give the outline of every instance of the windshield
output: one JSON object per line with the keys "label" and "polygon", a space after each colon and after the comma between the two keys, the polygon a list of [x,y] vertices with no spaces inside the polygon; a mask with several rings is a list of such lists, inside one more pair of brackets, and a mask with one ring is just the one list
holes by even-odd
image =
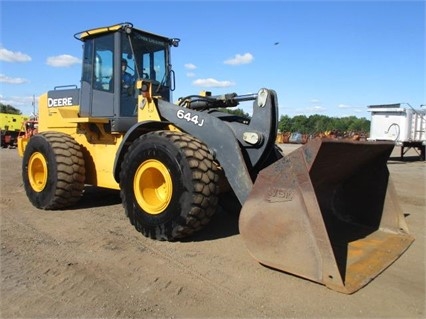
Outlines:
{"label": "windshield", "polygon": [[159,82],[163,86],[170,87],[170,81],[168,76],[169,72],[168,53],[169,43],[163,39],[137,32],[133,32],[130,36],[131,41],[128,48],[124,47],[123,49],[123,53],[127,53],[130,57],[134,52],[135,71],[135,75],[139,78],[150,80],[154,82]]}

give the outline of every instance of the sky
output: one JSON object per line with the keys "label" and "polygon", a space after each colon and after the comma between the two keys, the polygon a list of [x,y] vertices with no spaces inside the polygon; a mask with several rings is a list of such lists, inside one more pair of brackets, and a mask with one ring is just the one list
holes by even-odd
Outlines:
{"label": "sky", "polygon": [[[256,93],[262,88],[274,89],[278,95],[279,114],[289,116],[318,114],[333,117],[353,116],[370,119],[367,105],[394,103],[408,103],[415,109],[426,103],[425,84],[426,1],[337,1],[253,1],[247,0],[207,1],[12,1],[0,0],[0,102],[16,107],[27,116],[37,109],[37,97],[57,86],[74,84],[80,88],[82,44],[72,36],[84,30],[131,21],[136,28],[168,37],[181,39],[179,48],[172,48],[172,63],[176,76],[176,89],[173,93],[173,100],[205,90],[217,94],[232,93],[243,94]],[[237,107],[251,114],[252,103],[243,103]]]}

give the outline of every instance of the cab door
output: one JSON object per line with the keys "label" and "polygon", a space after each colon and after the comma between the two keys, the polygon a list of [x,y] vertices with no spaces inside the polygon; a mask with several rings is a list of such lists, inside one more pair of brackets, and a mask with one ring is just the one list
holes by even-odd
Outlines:
{"label": "cab door", "polygon": [[81,105],[80,110],[82,116],[99,117],[114,117],[116,107],[114,99],[113,70],[114,52],[114,33],[91,39],[85,41],[83,61],[83,68],[81,86]]}

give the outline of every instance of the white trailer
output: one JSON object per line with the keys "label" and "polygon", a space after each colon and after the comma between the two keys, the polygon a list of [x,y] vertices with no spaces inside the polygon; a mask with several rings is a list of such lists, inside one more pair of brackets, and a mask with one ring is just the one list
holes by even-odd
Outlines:
{"label": "white trailer", "polygon": [[371,118],[370,135],[368,140],[385,141],[394,141],[396,145],[401,147],[401,159],[410,148],[414,148],[419,155],[421,160],[425,160],[426,136],[426,109],[415,109],[407,103],[396,104],[372,105],[368,106],[368,111],[371,112]]}

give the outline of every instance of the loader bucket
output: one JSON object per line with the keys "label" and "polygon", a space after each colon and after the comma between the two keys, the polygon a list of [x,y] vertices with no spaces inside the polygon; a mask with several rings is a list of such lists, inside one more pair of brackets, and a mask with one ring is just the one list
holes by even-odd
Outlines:
{"label": "loader bucket", "polygon": [[343,293],[350,294],[363,287],[397,259],[415,240],[409,233],[386,165],[394,145],[386,142],[361,142],[321,139],[316,139],[309,142],[261,171],[241,211],[239,223],[240,233],[250,252],[261,264],[323,284],[329,288]]}

